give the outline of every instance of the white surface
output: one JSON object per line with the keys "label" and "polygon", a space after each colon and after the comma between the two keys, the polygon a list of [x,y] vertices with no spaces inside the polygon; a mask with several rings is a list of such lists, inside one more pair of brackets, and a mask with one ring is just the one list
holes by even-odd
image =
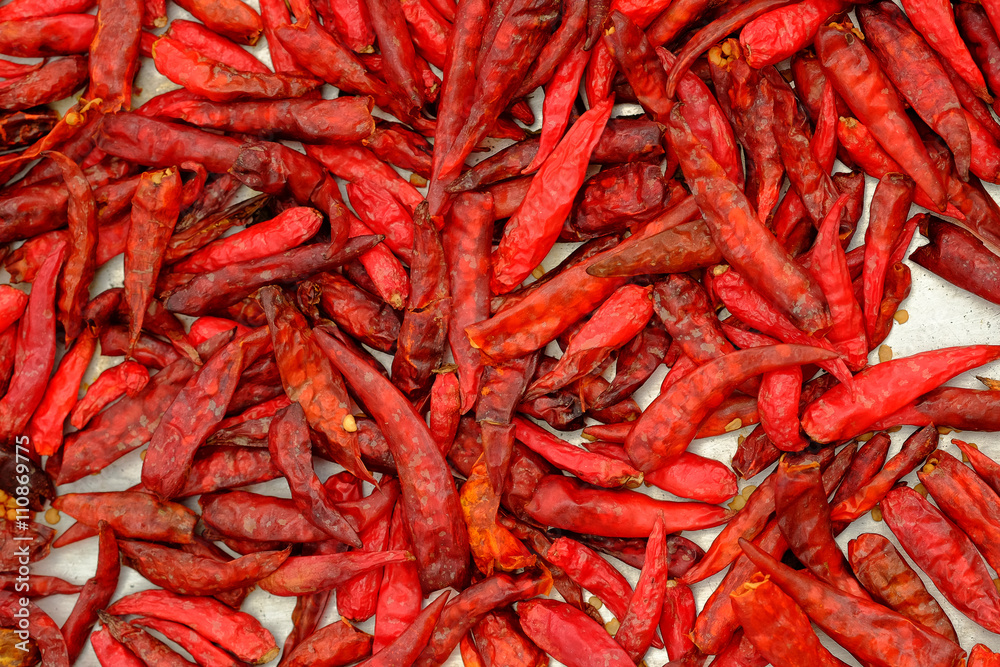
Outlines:
{"label": "white surface", "polygon": [[[963,291],[909,262],[913,277],[911,296],[900,306],[909,312],[909,319],[904,325],[895,325],[886,342],[898,358],[922,351],[963,344],[1000,343],[1000,308]],[[47,559],[33,565],[32,573],[58,576],[80,584],[93,574],[96,565],[97,541],[92,539],[53,551]],[[57,489],[62,493],[125,489],[140,479],[140,449],[117,461],[99,474]],[[290,630],[294,598],[279,598],[257,590],[248,597],[242,609],[259,619],[280,643]],[[949,605],[925,576],[924,582],[949,614],[966,651],[979,641],[1000,650],[1000,638],[974,624]],[[157,73],[150,60],[144,59],[137,78],[134,107],[154,96],[178,87]],[[735,451],[738,436],[750,434],[751,426],[732,433],[693,442],[690,450],[728,463]],[[845,552],[848,541],[862,532],[879,532],[899,546],[886,525],[865,517],[855,523],[836,540]],[[122,261],[120,255],[101,269],[92,287],[92,295],[122,283]],[[70,612],[76,596],[56,596],[37,602],[60,626]],[[152,586],[134,571],[124,566],[115,599]],[[1000,456],[1000,434],[959,434],[961,438],[977,443],[984,452],[993,457]],[[971,387],[980,386],[973,375],[1000,377],[1000,362],[960,376],[947,384]],[[661,366],[634,397],[644,407],[652,400],[667,369]],[[724,571],[693,587],[699,610],[723,576]],[[120,357],[96,357],[85,381],[90,382],[103,370],[120,362]],[[288,498],[287,487],[282,479],[256,486],[251,490]],[[542,265],[552,269],[572,248],[572,244],[559,244]],[[684,534],[707,549],[720,529]],[[644,661],[650,667],[658,667],[668,662],[664,651],[651,650]],[[88,643],[76,665],[94,667],[99,665]],[[836,656],[852,665],[859,665],[845,650],[823,637]],[[634,585],[639,571],[614,559],[610,559]],[[896,453],[912,427],[893,434],[890,456]],[[271,63],[264,39],[251,50],[262,62]],[[854,244],[862,243],[867,219],[867,204]],[[541,115],[541,96],[538,92],[529,99],[538,119]],[[942,436],[940,446],[960,457],[960,452],[950,444],[950,436]],[[330,605],[321,626],[338,619],[335,606]],[[192,17],[171,3],[170,19]],[[445,665],[458,667],[463,664],[456,651]],[[340,468],[321,462],[321,477]],[[654,497],[671,498],[664,491],[643,488]],[[635,113],[636,105],[620,105],[616,112]],[[581,442],[578,432],[559,435],[575,443]],[[868,178],[866,198],[869,202],[876,182]],[[60,532],[73,522],[67,516],[56,527]],[[360,625],[359,629],[373,632],[374,619]],[[336,97],[336,90],[326,85],[323,97]],[[995,198],[1000,194],[1000,188],[987,184],[987,188]],[[918,233],[910,249],[926,242]],[[913,473],[904,479],[912,486],[918,481]],[[770,470],[747,483],[759,484]],[[878,364],[877,353],[872,353],[870,361]],[[605,606],[602,611],[607,621],[611,618]],[[199,509],[194,501],[187,502],[195,510]],[[245,0],[256,8],[257,0]],[[55,105],[62,111],[68,105]]]}

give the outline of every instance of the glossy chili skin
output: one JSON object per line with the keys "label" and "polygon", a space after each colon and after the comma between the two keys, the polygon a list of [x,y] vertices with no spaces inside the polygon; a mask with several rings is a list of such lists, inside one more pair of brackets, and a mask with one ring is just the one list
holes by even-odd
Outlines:
{"label": "glossy chili skin", "polygon": [[178,5],[190,12],[200,21],[212,30],[238,41],[252,45],[257,42],[263,29],[259,15],[245,3],[240,0],[225,0],[219,1],[197,0],[181,0]]}
{"label": "glossy chili skin", "polygon": [[970,539],[940,511],[909,487],[896,487],[885,496],[881,503],[884,519],[907,553],[931,579],[942,593],[958,610],[983,627],[996,627],[1000,613],[1000,594],[987,586],[991,579],[984,562]]}
{"label": "glossy chili skin", "polygon": [[958,644],[959,640],[952,624],[938,602],[927,590],[916,571],[905,561],[887,538],[879,534],[865,533],[849,542],[848,555],[852,568],[862,584],[875,600]]}
{"label": "glossy chili skin", "polygon": [[635,664],[627,652],[623,649],[592,619],[584,613],[565,603],[552,600],[541,599],[524,602],[518,605],[518,614],[525,633],[545,652],[571,667],[592,667],[601,666],[627,667]]}

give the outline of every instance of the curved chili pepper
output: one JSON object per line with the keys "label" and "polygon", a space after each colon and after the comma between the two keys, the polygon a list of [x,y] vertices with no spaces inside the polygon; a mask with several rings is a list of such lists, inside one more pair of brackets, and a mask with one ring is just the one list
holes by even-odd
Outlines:
{"label": "curved chili pepper", "polygon": [[144,10],[142,0],[103,0],[99,3],[96,26],[91,47],[89,64],[91,81],[88,93],[89,99],[102,99],[102,109],[115,113],[123,107],[127,110],[131,107],[132,81],[138,68],[139,42]]}
{"label": "curved chili pepper", "polygon": [[867,590],[875,599],[903,615],[958,644],[959,640],[950,620],[933,596],[928,592],[919,576],[901,556],[888,539],[881,535],[865,533],[848,543],[848,554],[853,570]]}
{"label": "curved chili pepper", "polygon": [[95,352],[98,338],[92,331],[86,331],[64,355],[57,370],[49,382],[45,393],[27,427],[27,434],[34,449],[39,455],[50,456],[55,454],[62,446],[64,421],[77,400],[81,382]]}
{"label": "curved chili pepper", "polygon": [[740,383],[760,373],[795,365],[806,364],[835,357],[835,353],[805,346],[779,345],[733,352],[707,363],[673,385],[647,408],[625,441],[625,447],[630,457],[640,470],[647,472],[668,463],[684,451],[695,435],[698,425]]}
{"label": "curved chili pepper", "polygon": [[532,173],[539,169],[557,146],[564,133],[569,122],[574,105],[579,94],[579,85],[590,55],[577,44],[565,59],[559,64],[547,85],[543,110],[542,131],[538,149],[532,162],[524,169],[523,173]]}
{"label": "curved chili pepper", "polygon": [[897,487],[886,494],[881,503],[884,519],[907,553],[931,579],[943,595],[960,611],[975,622],[987,628],[997,627],[1000,616],[1000,595],[995,588],[989,588],[991,578],[981,557],[968,537],[919,494],[908,487]]}
{"label": "curved chili pepper", "polygon": [[810,0],[772,10],[748,22],[740,32],[740,43],[747,53],[747,62],[754,68],[761,68],[774,65],[792,56],[812,43],[820,27],[832,17],[850,8],[850,4],[841,0]]}
{"label": "curved chili pepper", "polygon": [[826,329],[829,324],[829,316],[815,288],[759,220],[746,198],[723,174],[719,166],[693,136],[679,111],[675,109],[671,114],[668,129],[671,144],[682,161],[683,168],[715,241],[724,257],[740,271],[751,277],[753,285],[808,332]]}
{"label": "curved chili pepper", "polygon": [[497,522],[497,515],[500,499],[489,480],[485,459],[480,458],[473,467],[460,491],[460,501],[465,522],[468,530],[470,546],[476,566],[486,576],[492,575],[495,569],[510,571],[533,566],[536,558],[529,553],[523,544],[516,540],[506,528]]}
{"label": "curved chili pepper", "polygon": [[639,661],[646,652],[655,636],[663,604],[667,574],[665,531],[663,519],[659,518],[655,522],[647,544],[646,558],[625,614],[621,619],[620,626],[614,640],[619,643],[634,661]]}
{"label": "curved chili pepper", "polygon": [[118,615],[137,614],[180,623],[194,630],[232,653],[238,658],[252,664],[262,664],[276,658],[279,651],[271,634],[251,615],[231,609],[211,598],[179,596],[163,590],[148,590],[129,595],[117,601],[108,608],[108,613]]}
{"label": "curved chili pepper", "polygon": [[967,290],[989,301],[1000,304],[1000,259],[986,248],[982,242],[966,231],[936,218],[931,218],[922,225],[921,232],[932,242],[916,249],[909,257],[912,261],[957,286]]}
{"label": "curved chili pepper", "polygon": [[993,346],[967,346],[931,351],[882,363],[868,368],[856,376],[853,391],[842,385],[835,387],[807,407],[802,419],[803,429],[817,442],[828,442],[861,433],[880,418],[893,412],[915,398],[960,373],[1000,358],[1000,348]]}
{"label": "curved chili pepper", "polygon": [[[53,507],[68,514],[91,528],[97,528],[101,521],[106,521],[118,536],[167,542],[186,543],[191,541],[196,520],[194,513],[184,506],[167,501],[160,501],[150,494],[139,491],[67,494],[53,501]],[[123,514],[120,507],[128,507],[128,512]]]}
{"label": "curved chili pepper", "polygon": [[393,551],[374,552],[355,551],[342,553],[320,553],[315,555],[290,557],[279,567],[266,577],[257,581],[261,588],[276,596],[298,596],[335,589],[360,574],[385,565],[411,560],[412,556],[409,552]]}
{"label": "curved chili pepper", "polygon": [[385,65],[385,77],[390,89],[406,110],[412,113],[419,110],[423,105],[424,101],[416,80],[420,78],[416,68],[416,54],[401,5],[380,0],[365,0],[372,26],[381,47],[381,51]]}
{"label": "curved chili pepper", "polygon": [[108,524],[102,521],[98,523],[99,545],[97,568],[95,575],[85,583],[78,599],[62,628],[62,633],[66,641],[67,651],[71,661],[75,661],[84,648],[87,638],[98,618],[99,610],[108,606],[117,586],[120,573],[119,546],[114,533]]}
{"label": "curved chili pepper", "polygon": [[105,626],[90,635],[90,642],[101,667],[119,666],[124,667],[144,667],[145,663],[138,658],[134,653],[112,637],[110,633]]}
{"label": "curved chili pepper", "polygon": [[515,437],[526,446],[559,468],[567,470],[588,483],[607,488],[614,488],[622,486],[634,488],[641,483],[642,475],[630,466],[597,454],[587,455],[587,452],[553,436],[548,432],[521,418],[515,418],[516,429]]}
{"label": "curved chili pepper", "polygon": [[657,519],[662,517],[669,533],[679,530],[692,530],[721,524],[729,519],[730,513],[722,508],[701,503],[680,503],[655,500],[637,492],[625,490],[588,489],[568,477],[549,475],[541,480],[524,511],[541,524],[579,532],[616,537],[646,537]]}
{"label": "curved chili pepper", "polygon": [[868,597],[852,575],[846,560],[834,541],[826,492],[823,485],[819,466],[816,462],[790,466],[786,459],[781,459],[776,472],[775,506],[778,525],[790,549],[810,571],[820,579],[846,593],[861,598]]}
{"label": "curved chili pepper", "polygon": [[624,618],[633,593],[632,587],[622,574],[596,553],[582,544],[566,537],[558,537],[542,555],[546,561],[560,568],[575,582],[600,598],[614,616],[620,619]]}
{"label": "curved chili pepper", "polygon": [[933,0],[905,0],[902,4],[907,16],[916,28],[940,55],[942,59],[948,63],[975,92],[982,99],[989,103],[992,99],[987,89],[986,81],[970,54],[970,47],[975,50],[976,37],[964,30],[966,39],[974,43],[966,45],[956,26],[956,18],[965,29],[967,25],[963,19],[972,13],[959,6],[954,8],[947,4]]}
{"label": "curved chili pepper", "polygon": [[673,97],[680,79],[695,60],[706,52],[708,48],[727,35],[741,28],[750,21],[772,10],[791,4],[790,0],[751,0],[736,7],[698,31],[677,54],[677,60],[668,75],[666,94],[669,99]]}
{"label": "curved chili pepper", "polygon": [[[373,649],[376,653],[396,639],[405,629],[411,625],[420,611],[422,596],[417,568],[413,562],[403,562],[385,566],[377,603]],[[403,507],[400,503],[392,512],[389,539],[386,550],[413,550],[407,535]]]}
{"label": "curved chili pepper", "polygon": [[0,23],[0,53],[20,57],[43,57],[86,53],[94,36],[97,22],[96,17],[83,13],[71,13],[52,16],[7,20]]}
{"label": "curved chili pepper", "polygon": [[372,640],[370,636],[356,629],[345,620],[339,620],[318,629],[296,645],[293,649],[288,650],[288,639],[285,643],[286,652],[279,664],[289,667],[302,667],[327,661],[333,664],[348,664],[369,656],[372,652]]}
{"label": "curved chili pepper", "polygon": [[204,24],[175,18],[171,23],[165,35],[198,52],[208,58],[229,66],[236,70],[265,74],[270,74],[268,67],[239,45],[213,31]]}
{"label": "curved chili pepper", "polygon": [[251,45],[256,44],[263,29],[260,17],[254,10],[241,0],[181,0],[177,4],[190,13],[214,32],[219,33],[238,41]]}
{"label": "curved chili pepper", "polygon": [[101,609],[97,613],[103,625],[115,640],[119,642],[140,659],[142,664],[154,664],[166,667],[185,667],[193,664],[186,660],[161,641],[129,623]]}
{"label": "curved chili pepper", "polygon": [[913,196],[914,188],[912,180],[907,177],[896,174],[888,174],[880,180],[872,200],[869,223],[865,238],[864,304],[865,314],[865,325],[870,335],[874,335],[879,306],[882,300],[885,277],[889,267],[889,255],[903,227]]}

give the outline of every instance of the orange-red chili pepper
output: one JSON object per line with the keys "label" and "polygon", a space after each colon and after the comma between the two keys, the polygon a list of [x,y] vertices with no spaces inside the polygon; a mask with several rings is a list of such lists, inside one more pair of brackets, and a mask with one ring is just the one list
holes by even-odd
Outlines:
{"label": "orange-red chili pepper", "polygon": [[177,4],[189,12],[213,31],[224,35],[238,41],[251,45],[256,44],[263,29],[260,17],[254,10],[241,0],[181,0]]}

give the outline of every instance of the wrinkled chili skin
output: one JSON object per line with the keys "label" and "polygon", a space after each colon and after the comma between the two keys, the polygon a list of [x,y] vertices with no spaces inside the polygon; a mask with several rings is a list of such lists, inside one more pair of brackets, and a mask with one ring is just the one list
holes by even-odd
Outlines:
{"label": "wrinkled chili skin", "polygon": [[0,84],[0,104],[4,110],[11,111],[26,109],[65,98],[78,89],[88,78],[88,59],[84,56],[71,56],[48,62],[40,68],[21,77],[6,80]]}
{"label": "wrinkled chili skin", "polygon": [[848,555],[852,568],[867,591],[878,601],[958,644],[959,640],[951,622],[937,601],[926,589],[918,574],[900,555],[894,546],[882,535],[866,533],[850,541],[848,545]]}
{"label": "wrinkled chili skin", "polygon": [[965,230],[937,218],[932,217],[921,226],[921,233],[930,240],[929,244],[919,247],[909,256],[912,261],[959,287],[1000,305],[1000,257],[989,251],[981,241]]}
{"label": "wrinkled chili skin", "polygon": [[138,67],[139,43],[144,0],[101,0],[98,7],[97,25],[90,51],[90,78],[89,99],[103,99],[102,108],[110,112],[115,112],[124,107],[127,111],[131,106],[132,80]]}
{"label": "wrinkled chili skin", "polygon": [[260,16],[245,3],[240,0],[181,0],[177,4],[192,14],[214,32],[220,33],[237,41],[252,45],[256,44],[263,29]]}

